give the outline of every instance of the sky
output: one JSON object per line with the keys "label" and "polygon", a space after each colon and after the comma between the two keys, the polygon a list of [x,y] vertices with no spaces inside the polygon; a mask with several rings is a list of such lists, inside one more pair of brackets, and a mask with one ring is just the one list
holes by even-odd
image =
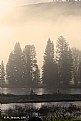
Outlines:
{"label": "sky", "polygon": [[[31,3],[42,2],[44,1],[45,3],[45,0],[0,0],[0,63],[2,59],[6,65],[7,62],[9,57],[10,52],[13,51],[15,43],[19,41],[21,45],[22,49],[28,44],[34,44],[36,48],[38,61],[40,68],[42,67],[43,57],[43,56],[48,38],[50,37],[51,41],[52,40],[55,45],[59,35],[60,36],[63,35],[64,37],[69,43],[71,47],[75,47],[81,49],[81,16],[67,15],[61,16],[59,15],[57,16],[52,12],[49,13],[49,10],[41,12],[42,8],[38,9],[35,13],[31,13],[31,11],[25,11],[27,12],[20,10],[20,9],[16,11],[13,9],[13,5],[21,5]],[[43,14],[40,14],[41,13]],[[52,17],[53,16],[55,17]]]}
{"label": "sky", "polygon": [[14,4],[19,5],[30,4],[34,4],[42,2],[49,2],[53,0],[0,0],[0,4],[3,5],[16,5]]}

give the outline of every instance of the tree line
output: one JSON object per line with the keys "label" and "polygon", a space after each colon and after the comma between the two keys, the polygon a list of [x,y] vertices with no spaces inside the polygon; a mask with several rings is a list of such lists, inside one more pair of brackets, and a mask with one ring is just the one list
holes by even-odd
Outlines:
{"label": "tree line", "polygon": [[40,71],[39,67],[37,63],[37,59],[35,47],[34,45],[26,45],[24,49],[22,50],[19,42],[15,44],[14,49],[10,54],[9,57],[8,61],[6,65],[6,70],[4,70],[4,65],[2,60],[1,67],[1,76],[0,80],[3,80],[1,81],[2,83],[5,79],[5,74],[6,76],[6,80],[8,80],[8,82],[7,86],[16,87],[30,87],[30,88],[34,87],[38,87],[42,86],[48,88],[60,88],[81,87],[81,52],[79,49],[75,48],[70,48],[69,44],[68,43],[63,36],[60,36],[57,41],[56,48],[57,49],[55,49],[53,41],[49,38],[47,42],[43,58],[42,75],[40,78]]}

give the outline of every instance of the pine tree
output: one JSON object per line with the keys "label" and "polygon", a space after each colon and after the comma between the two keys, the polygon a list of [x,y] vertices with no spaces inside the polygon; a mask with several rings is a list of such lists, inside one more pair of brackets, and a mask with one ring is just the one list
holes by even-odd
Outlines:
{"label": "pine tree", "polygon": [[81,62],[80,60],[78,72],[78,77],[80,78],[77,78],[78,84],[74,86],[79,87],[81,87]]}
{"label": "pine tree", "polygon": [[24,50],[23,51],[23,60],[24,58],[23,65],[23,73],[24,71],[23,76],[23,80],[24,80],[26,85],[32,87],[30,86],[35,86],[36,82],[37,84],[40,79],[40,74],[39,69],[37,64],[36,53],[34,45],[26,45]]}
{"label": "pine tree", "polygon": [[22,82],[23,84],[22,79],[22,49],[21,51],[20,43],[19,42],[15,44],[14,51],[14,78],[16,83],[17,81],[17,84],[21,86]]}
{"label": "pine tree", "polygon": [[12,86],[16,86],[21,87],[22,85],[22,52],[19,41],[18,43],[15,44],[14,51],[10,53],[9,59],[7,65],[6,70],[7,74],[7,78],[9,82],[10,85]]}
{"label": "pine tree", "polygon": [[79,86],[81,82],[80,79],[80,71],[81,57],[81,51],[79,49],[73,48],[72,47],[72,51],[73,63],[73,78],[74,86],[77,87],[78,87],[78,84]]}
{"label": "pine tree", "polygon": [[69,82],[71,85],[72,81],[73,75],[72,77],[73,69],[73,61],[72,52],[70,48],[69,47],[68,54],[68,61],[67,59],[68,63],[68,67],[67,70],[68,70],[67,72],[68,76],[67,74]]}
{"label": "pine tree", "polygon": [[0,85],[3,86],[4,86],[5,82],[5,72],[3,60],[2,59],[1,65],[0,74],[0,78],[1,82]]}
{"label": "pine tree", "polygon": [[59,80],[58,78],[59,82],[59,86],[62,87],[68,87],[70,83],[70,82],[72,79],[72,58],[71,49],[70,51],[69,46],[65,39],[64,40],[63,36],[60,36],[57,41],[57,47],[56,54],[57,54],[56,58],[58,65],[58,76]]}
{"label": "pine tree", "polygon": [[14,55],[12,51],[9,56],[9,57],[6,67],[6,78],[9,84],[9,85],[13,85],[14,83]]}
{"label": "pine tree", "polygon": [[31,56],[31,46],[30,45],[26,45],[24,50],[23,51],[23,60],[24,58],[23,65],[23,73],[24,71],[23,75],[23,79],[24,83],[26,86],[30,86],[32,83],[32,72],[31,74],[32,69]]}
{"label": "pine tree", "polygon": [[54,45],[52,41],[51,43],[50,37],[47,42],[47,43],[44,55],[44,60],[42,70],[42,77],[44,85],[48,88],[50,88],[56,86],[56,79],[55,74],[56,70],[55,72],[56,66],[56,65],[54,61]]}

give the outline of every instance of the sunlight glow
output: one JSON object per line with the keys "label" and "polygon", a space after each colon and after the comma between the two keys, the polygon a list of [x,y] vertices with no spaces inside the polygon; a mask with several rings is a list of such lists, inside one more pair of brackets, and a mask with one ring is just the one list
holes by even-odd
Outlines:
{"label": "sunlight glow", "polygon": [[0,0],[0,15],[4,16],[4,13],[6,16],[6,14],[12,10],[12,9],[16,4],[17,3],[13,0],[6,0],[8,1],[4,0]]}
{"label": "sunlight glow", "polygon": [[5,6],[14,6],[16,4],[15,0],[0,0],[0,5]]}

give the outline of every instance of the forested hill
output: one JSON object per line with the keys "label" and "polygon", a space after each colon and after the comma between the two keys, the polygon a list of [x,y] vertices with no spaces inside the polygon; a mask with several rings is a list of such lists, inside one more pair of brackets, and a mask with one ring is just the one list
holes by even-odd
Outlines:
{"label": "forested hill", "polygon": [[51,2],[49,3],[42,3],[31,5],[22,6],[21,8],[23,9],[26,14],[24,15],[28,15],[27,14],[31,16],[29,17],[33,17],[34,15],[34,17],[38,15],[39,19],[40,17],[44,18],[42,17],[46,18],[44,17],[49,18],[47,17],[51,18],[52,16],[52,18],[56,16],[57,14],[57,16],[62,15],[81,15],[81,2]]}

